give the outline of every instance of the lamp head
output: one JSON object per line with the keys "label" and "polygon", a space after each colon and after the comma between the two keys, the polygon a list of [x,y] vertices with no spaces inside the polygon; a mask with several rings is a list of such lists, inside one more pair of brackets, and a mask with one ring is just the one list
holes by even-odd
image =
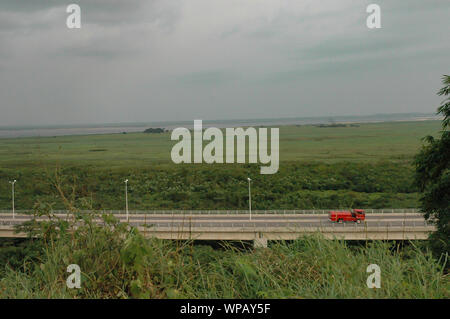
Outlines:
{"label": "lamp head", "polygon": [[248,176],[247,180],[250,182],[251,180]]}
{"label": "lamp head", "polygon": [[127,183],[128,181],[128,179],[127,179],[123,182]]}

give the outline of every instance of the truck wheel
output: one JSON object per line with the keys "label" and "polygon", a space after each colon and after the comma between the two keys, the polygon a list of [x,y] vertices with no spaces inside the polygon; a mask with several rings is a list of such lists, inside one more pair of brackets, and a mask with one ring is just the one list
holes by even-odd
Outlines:
{"label": "truck wheel", "polygon": [[342,223],[341,224],[344,222],[342,221],[344,220],[340,219],[339,218],[338,223]]}
{"label": "truck wheel", "polygon": [[361,222],[361,220],[359,219],[355,221],[357,222],[356,223],[360,224]]}

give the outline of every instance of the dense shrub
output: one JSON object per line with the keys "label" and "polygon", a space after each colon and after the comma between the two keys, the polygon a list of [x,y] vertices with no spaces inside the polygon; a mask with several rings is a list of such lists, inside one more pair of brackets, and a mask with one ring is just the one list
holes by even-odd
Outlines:
{"label": "dense shrub", "polygon": [[[164,164],[145,167],[118,168],[98,167],[66,167],[61,170],[61,174],[68,177],[63,181],[67,191],[72,191],[70,185],[76,184],[74,195],[77,200],[85,199],[91,202],[94,207],[108,209],[124,209],[124,178],[129,179],[129,193],[130,209],[246,209],[248,201],[247,177],[251,176],[253,180],[252,185],[253,207],[257,209],[298,209],[359,207],[368,208],[404,208],[417,207],[417,190],[413,184],[414,169],[407,164],[385,162],[373,164],[369,163],[349,163],[341,162],[332,164],[318,163],[286,163],[281,166],[279,172],[273,175],[259,175],[259,165],[182,165]],[[55,202],[55,208],[62,208],[63,204],[59,198],[54,195],[54,172],[35,168],[21,170],[16,190],[16,208],[29,210],[37,199],[47,202]],[[0,183],[0,209],[9,209],[11,205],[9,183]],[[0,176],[4,179],[13,178],[12,174],[0,171]]]}

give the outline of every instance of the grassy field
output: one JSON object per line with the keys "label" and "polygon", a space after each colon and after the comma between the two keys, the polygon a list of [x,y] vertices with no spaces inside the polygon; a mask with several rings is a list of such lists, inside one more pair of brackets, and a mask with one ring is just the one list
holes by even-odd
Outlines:
{"label": "grassy field", "polygon": [[422,122],[401,122],[360,124],[360,127],[327,128],[322,128],[311,126],[282,128],[280,142],[280,160],[285,161],[309,161],[316,160],[328,162],[345,161],[370,161],[410,159],[417,151],[421,144],[421,138],[426,135],[433,135],[440,130],[442,124],[438,121],[424,121]]}
{"label": "grassy field", "polygon": [[[313,126],[285,126],[280,128],[280,161],[284,162],[299,161],[321,161],[325,162],[352,161],[408,160],[416,153],[421,143],[420,139],[426,135],[432,135],[438,132],[440,128],[440,121],[417,121],[415,122],[402,122],[362,124],[358,127],[341,127],[321,128]],[[100,167],[128,167],[171,162],[170,153],[172,147],[176,142],[170,140],[170,133],[158,134],[131,133],[99,135],[0,139],[0,168],[14,168],[53,165],[90,165]]]}
{"label": "grassy field", "polygon": [[358,127],[344,127],[322,128],[311,126],[288,126],[280,128],[280,169],[276,175],[259,175],[259,164],[172,164],[170,157],[171,146],[175,144],[168,133],[160,134],[146,134],[142,133],[32,138],[0,139],[0,209],[11,209],[11,191],[7,180],[16,179],[16,209],[31,209],[37,201],[55,203],[55,207],[62,207],[61,201],[54,188],[55,167],[60,167],[68,193],[71,185],[78,185],[74,196],[80,201],[87,201],[96,209],[123,209],[123,179],[129,178],[130,209],[244,209],[247,205],[247,177],[251,176],[253,180],[254,209],[296,209],[364,207],[369,208],[404,208],[417,207],[418,194],[413,182],[412,158],[419,148],[422,136],[438,133],[441,124],[435,121],[362,124]]}

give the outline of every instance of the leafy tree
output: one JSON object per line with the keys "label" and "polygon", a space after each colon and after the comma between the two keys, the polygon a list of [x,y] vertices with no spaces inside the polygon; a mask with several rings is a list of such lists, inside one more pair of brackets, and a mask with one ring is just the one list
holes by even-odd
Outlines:
{"label": "leafy tree", "polygon": [[145,130],[144,133],[164,133],[165,131],[165,129],[163,128],[149,128]]}
{"label": "leafy tree", "polygon": [[421,151],[416,155],[415,160],[416,173],[415,180],[422,193],[420,200],[422,210],[426,219],[433,221],[437,225],[437,230],[431,237],[431,243],[434,250],[440,253],[449,253],[450,243],[450,130],[450,76],[444,74],[443,79],[444,88],[439,90],[438,95],[446,97],[438,109],[437,114],[441,114],[444,118],[442,124],[443,129],[440,133],[440,138],[435,138],[429,135],[423,139],[425,143],[422,147]]}

